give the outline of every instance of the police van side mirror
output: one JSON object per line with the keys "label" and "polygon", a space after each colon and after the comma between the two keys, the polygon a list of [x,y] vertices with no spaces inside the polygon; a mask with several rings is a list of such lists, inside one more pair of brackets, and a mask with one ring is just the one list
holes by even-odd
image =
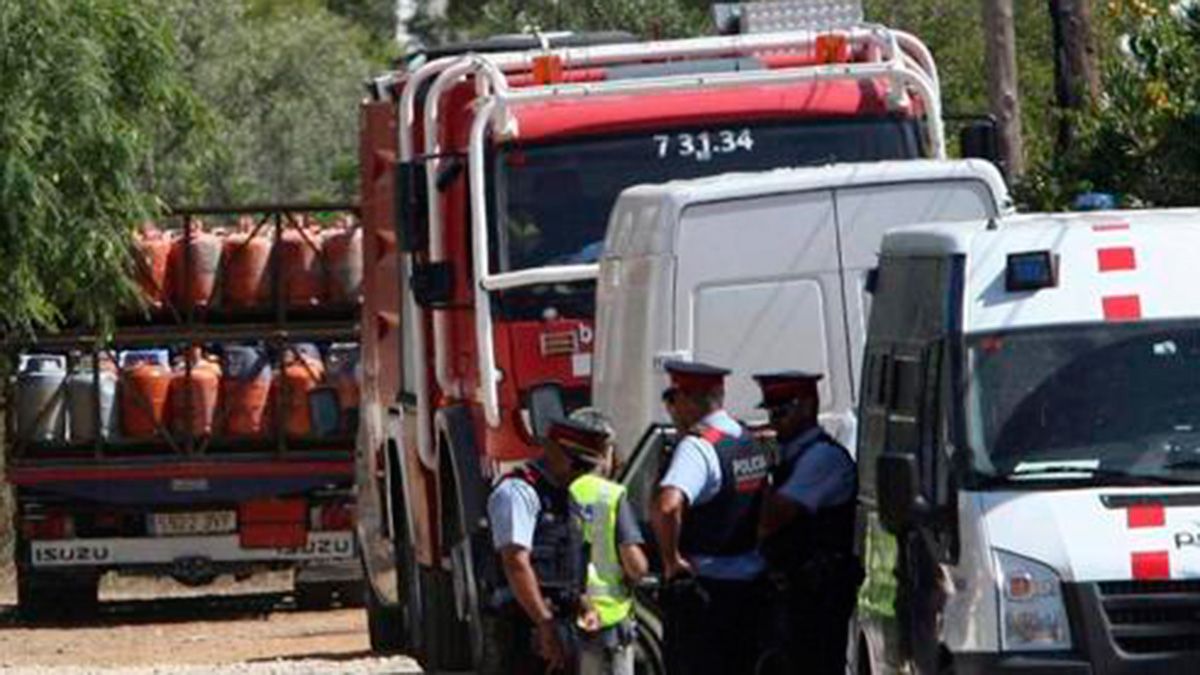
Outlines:
{"label": "police van side mirror", "polygon": [[535,441],[540,443],[546,439],[549,426],[553,421],[565,419],[566,415],[562,386],[554,381],[534,386],[529,392],[527,400],[527,408],[531,433]]}
{"label": "police van side mirror", "polygon": [[929,511],[929,507],[920,490],[919,471],[915,455],[904,453],[884,453],[877,459],[877,489],[880,519],[885,529],[893,534],[898,534],[920,524]]}
{"label": "police van side mirror", "polygon": [[985,159],[1002,168],[1005,166],[1004,159],[1001,155],[998,128],[995,119],[989,116],[975,119],[967,123],[959,132],[960,155],[964,158],[972,158]]}

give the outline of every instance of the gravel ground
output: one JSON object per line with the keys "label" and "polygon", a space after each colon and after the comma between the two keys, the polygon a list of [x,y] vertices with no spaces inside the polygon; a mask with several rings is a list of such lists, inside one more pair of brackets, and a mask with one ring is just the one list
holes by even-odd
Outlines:
{"label": "gravel ground", "polygon": [[24,626],[17,622],[11,605],[15,600],[11,569],[0,565],[0,673],[79,675],[223,674],[236,675],[366,675],[421,672],[413,661],[404,657],[380,658],[369,653],[365,612],[360,609],[338,609],[321,612],[301,612],[291,609],[286,596],[291,581],[287,574],[265,575],[238,584],[228,579],[205,589],[187,589],[169,580],[106,578],[101,591],[101,614],[88,624]]}

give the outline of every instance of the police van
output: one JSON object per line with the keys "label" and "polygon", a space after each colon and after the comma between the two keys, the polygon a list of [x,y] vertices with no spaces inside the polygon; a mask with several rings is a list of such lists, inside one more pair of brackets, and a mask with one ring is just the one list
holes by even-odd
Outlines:
{"label": "police van", "polygon": [[883,239],[865,351],[859,412],[860,546],[868,576],[860,594],[853,656],[859,673],[1200,673],[1200,297],[1194,282],[1200,254],[1200,209],[1021,216],[899,228]]}
{"label": "police van", "polygon": [[651,424],[667,421],[659,396],[665,382],[660,364],[675,359],[709,362],[733,369],[726,388],[726,407],[739,419],[765,422],[751,373],[798,368],[821,372],[822,421],[829,431],[853,448],[855,406],[870,297],[863,291],[869,271],[875,267],[880,242],[886,229],[908,224],[988,218],[1008,213],[1012,204],[1001,174],[986,160],[905,160],[844,164],[737,174],[633,187],[621,193],[610,218],[598,279],[593,401],[613,419],[620,449],[629,453]]}

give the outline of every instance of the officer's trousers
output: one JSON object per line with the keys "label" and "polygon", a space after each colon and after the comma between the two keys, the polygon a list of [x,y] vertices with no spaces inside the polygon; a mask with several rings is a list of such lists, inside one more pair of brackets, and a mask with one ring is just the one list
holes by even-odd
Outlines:
{"label": "officer's trousers", "polygon": [[675,599],[666,609],[664,648],[668,675],[721,675],[753,673],[761,650],[764,600],[762,584],[757,581],[732,581],[701,578],[697,580],[698,587],[707,598],[703,601],[685,602]]}
{"label": "officer's trousers", "polygon": [[809,675],[845,675],[849,627],[855,604],[855,597],[853,588],[834,588],[827,589],[825,594],[798,592],[780,593],[776,608],[779,645],[785,660],[775,662],[783,665],[768,669],[768,674],[789,673]]}
{"label": "officer's trousers", "polygon": [[634,675],[635,667],[634,640],[634,627],[633,620],[623,623],[604,630],[595,635],[582,636],[579,642],[579,662],[578,675]]}

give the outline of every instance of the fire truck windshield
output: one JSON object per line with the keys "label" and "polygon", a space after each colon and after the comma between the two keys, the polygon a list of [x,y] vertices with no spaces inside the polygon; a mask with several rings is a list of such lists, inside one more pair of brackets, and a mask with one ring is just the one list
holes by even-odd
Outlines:
{"label": "fire truck windshield", "polygon": [[622,190],[633,185],[714,175],[734,171],[755,171],[836,162],[911,158],[923,155],[918,124],[912,120],[874,118],[747,124],[727,121],[704,126],[587,137],[549,144],[509,144],[494,155],[491,213],[493,248],[492,270],[499,273],[546,266],[595,262],[600,255],[610,210]]}

